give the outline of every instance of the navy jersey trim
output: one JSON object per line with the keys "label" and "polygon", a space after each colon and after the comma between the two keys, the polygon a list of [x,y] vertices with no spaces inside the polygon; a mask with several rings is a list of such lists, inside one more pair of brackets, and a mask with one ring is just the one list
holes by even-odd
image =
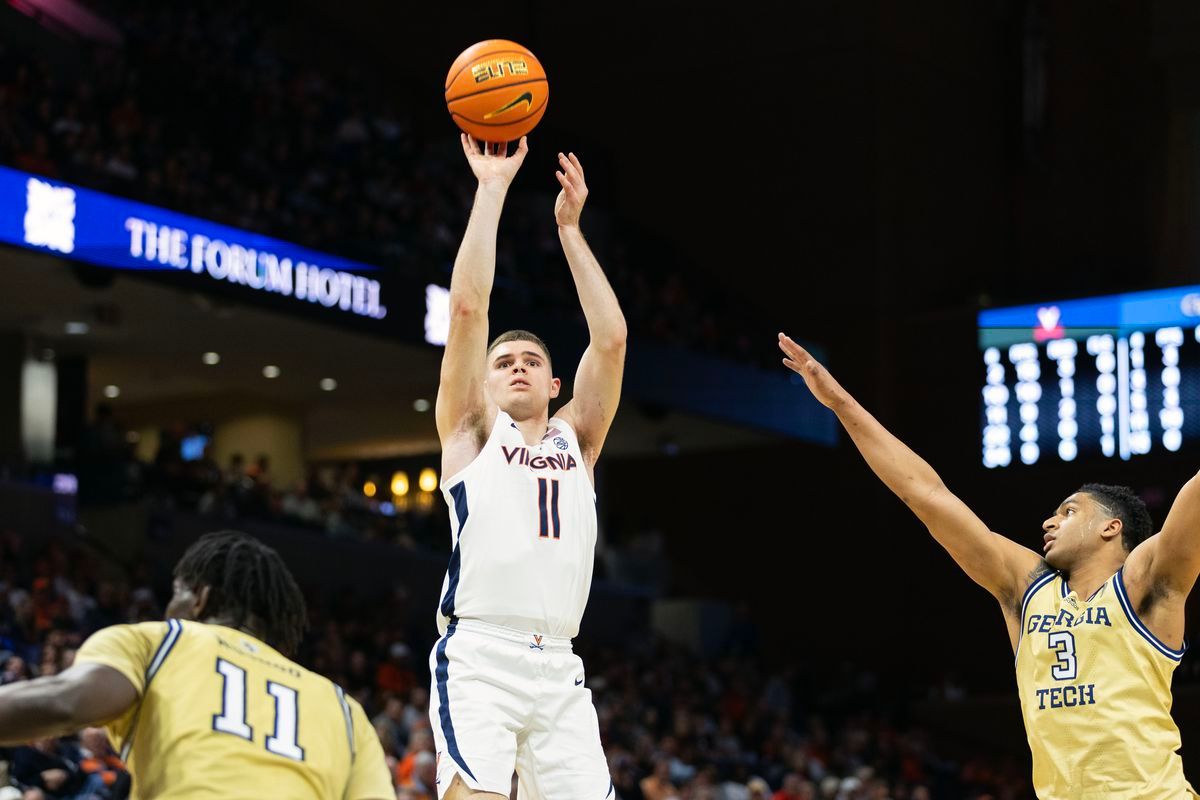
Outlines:
{"label": "navy jersey trim", "polygon": [[122,761],[128,762],[137,726],[144,701],[153,678],[160,670],[176,644],[183,630],[183,625],[179,620],[171,619],[167,621],[167,630],[146,671],[143,688],[138,706],[119,754]]}
{"label": "navy jersey trim", "polygon": [[349,746],[351,758],[352,766],[356,760],[356,746],[352,713],[343,689],[334,683],[335,692],[344,717],[347,738]]}
{"label": "navy jersey trim", "polygon": [[454,616],[456,592],[459,584],[461,569],[461,549],[462,539],[469,512],[465,481],[450,488],[450,492],[454,501],[452,511],[457,521],[457,535],[455,545],[449,560],[447,589],[441,605],[441,612],[443,616],[449,618]]}
{"label": "navy jersey trim", "polygon": [[1119,602],[1127,617],[1134,629],[1161,654],[1174,661],[1179,662],[1188,649],[1186,638],[1183,644],[1183,649],[1177,650],[1169,647],[1150,632],[1137,615],[1129,598],[1124,584],[1122,567],[1117,573],[1114,579],[1114,586]]}
{"label": "navy jersey trim", "polygon": [[1056,571],[1050,571],[1033,581],[1024,593],[1021,606],[1017,645],[1014,654],[1014,664],[1019,654],[1019,649],[1025,626],[1025,620],[1027,608],[1035,593],[1061,575]]}
{"label": "navy jersey trim", "polygon": [[458,745],[450,711],[448,691],[449,661],[446,651],[448,642],[455,632],[458,622],[456,618],[451,620],[445,635],[438,644],[436,650],[436,682],[439,699],[439,719],[447,744],[448,755],[474,780],[478,780],[466,764],[462,756]]}

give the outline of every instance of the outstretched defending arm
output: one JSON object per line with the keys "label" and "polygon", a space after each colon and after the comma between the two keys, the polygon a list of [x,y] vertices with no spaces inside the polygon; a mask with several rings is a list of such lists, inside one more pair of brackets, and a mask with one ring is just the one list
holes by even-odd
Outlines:
{"label": "outstretched defending arm", "polygon": [[137,690],[121,672],[108,666],[94,663],[83,663],[74,666],[57,675],[8,685],[0,689],[0,745],[17,745],[41,737],[66,735],[85,727],[106,723],[118,717],[138,700]]}
{"label": "outstretched defending arm", "polygon": [[[1186,482],[1173,502],[1161,531],[1138,546],[1128,560],[1131,565],[1139,561],[1146,565],[1152,584],[1165,584],[1164,588],[1182,595],[1189,593],[1200,573],[1200,474]],[[1127,566],[1127,571],[1136,567]]]}
{"label": "outstretched defending arm", "polygon": [[914,513],[971,579],[986,589],[1007,607],[1020,597],[1032,573],[1042,565],[1042,558],[1032,551],[990,530],[960,499],[950,492],[932,467],[893,435],[857,402],[803,347],[781,332],[778,343],[785,356],[782,363],[802,377],[815,398],[833,411],[872,470]]}
{"label": "outstretched defending arm", "polygon": [[622,382],[627,333],[625,320],[618,301],[601,268],[580,230],[579,219],[588,192],[582,166],[575,154],[558,154],[561,170],[555,173],[562,188],[556,202],[555,213],[561,243],[571,271],[589,330],[590,341],[577,369],[572,400],[558,413],[570,421],[579,436],[584,455],[593,465],[598,457],[618,406]]}
{"label": "outstretched defending arm", "polygon": [[450,289],[450,324],[442,363],[436,407],[437,430],[448,459],[458,456],[448,446],[463,438],[478,439],[485,422],[484,365],[487,344],[489,300],[494,278],[497,230],[506,194],[528,151],[525,136],[512,156],[506,156],[506,145],[499,145],[496,152],[489,153],[486,142],[482,147],[465,133],[461,137],[464,152],[478,183],[472,213],[454,265]]}

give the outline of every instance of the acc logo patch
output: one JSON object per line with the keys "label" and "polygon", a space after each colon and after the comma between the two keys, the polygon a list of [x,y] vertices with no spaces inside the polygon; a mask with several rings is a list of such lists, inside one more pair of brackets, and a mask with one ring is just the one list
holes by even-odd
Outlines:
{"label": "acc logo patch", "polygon": [[559,436],[554,439],[554,443],[556,447],[560,450],[567,450],[569,446],[568,442],[566,441],[564,437]]}

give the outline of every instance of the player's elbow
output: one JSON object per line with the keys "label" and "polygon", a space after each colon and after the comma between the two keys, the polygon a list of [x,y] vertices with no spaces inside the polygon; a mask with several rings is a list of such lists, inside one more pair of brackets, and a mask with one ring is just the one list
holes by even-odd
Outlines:
{"label": "player's elbow", "polygon": [[900,495],[901,500],[924,522],[928,522],[943,506],[945,501],[949,496],[949,490],[942,481],[938,480],[931,483],[922,483],[912,486],[910,490]]}
{"label": "player's elbow", "polygon": [[456,296],[451,298],[450,311],[451,320],[463,320],[476,319],[487,316],[488,306],[487,298],[483,298],[464,296]]}
{"label": "player's elbow", "polygon": [[624,319],[621,319],[600,337],[593,338],[593,344],[604,351],[616,353],[624,352],[627,342],[628,331]]}

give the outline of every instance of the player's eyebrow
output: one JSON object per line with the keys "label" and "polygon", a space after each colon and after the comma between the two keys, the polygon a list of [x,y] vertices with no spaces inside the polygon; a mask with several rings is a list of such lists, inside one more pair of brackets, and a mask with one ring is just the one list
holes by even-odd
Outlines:
{"label": "player's eyebrow", "polygon": [[[530,356],[541,361],[543,357],[541,354],[531,351],[523,351],[519,354],[525,356]],[[499,363],[503,360],[513,358],[512,354],[505,353],[496,357],[493,363],[494,365]]]}

